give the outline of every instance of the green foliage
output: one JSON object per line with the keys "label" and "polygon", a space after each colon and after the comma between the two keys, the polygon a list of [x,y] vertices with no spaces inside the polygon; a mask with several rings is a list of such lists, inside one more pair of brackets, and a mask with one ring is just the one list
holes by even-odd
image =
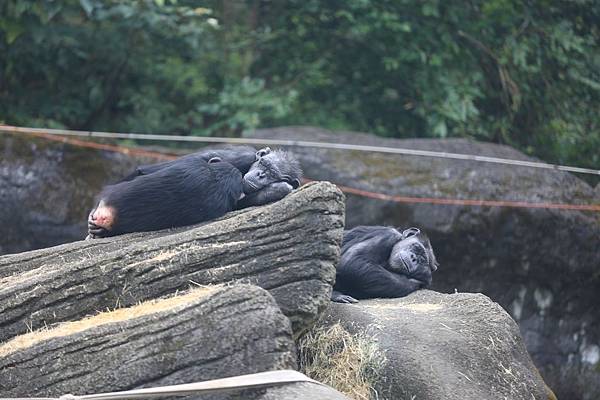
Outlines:
{"label": "green foliage", "polygon": [[210,9],[173,1],[156,0],[112,1],[88,0],[44,1],[30,0],[10,0],[0,4],[0,71],[0,120],[15,124],[120,131],[194,133],[204,135],[216,132],[239,133],[242,129],[259,126],[260,121],[285,114],[296,93],[292,88],[286,91],[266,88],[263,79],[233,73],[236,54],[231,55],[229,64],[221,46],[221,32]]}
{"label": "green foliage", "polygon": [[220,93],[215,103],[199,105],[198,112],[213,117],[213,123],[206,129],[210,133],[219,134],[223,136],[229,133],[239,134],[245,129],[257,128],[260,124],[261,120],[267,117],[276,118],[285,117],[290,111],[291,105],[295,100],[297,95],[294,90],[280,95],[276,90],[265,89],[265,81],[261,79],[252,79],[245,77],[239,82],[226,85]]}
{"label": "green foliage", "polygon": [[393,137],[468,137],[511,145],[548,161],[600,168],[600,124],[597,114],[600,102],[600,3],[593,0],[536,1],[496,0],[453,2],[438,0],[290,0],[272,3],[264,0],[229,1],[159,0],[6,0],[0,3],[0,120],[15,124],[103,130],[212,135],[239,135],[244,129],[285,124],[311,124],[336,129],[360,130]]}
{"label": "green foliage", "polygon": [[320,117],[328,114],[332,126],[343,120],[349,128],[395,137],[469,137],[512,145],[548,161],[600,167],[600,127],[594,114],[600,104],[600,64],[599,39],[600,3],[585,0],[564,2],[495,0],[468,2],[423,1],[415,0],[381,1],[349,0],[344,2],[306,1],[288,1],[271,15],[270,25],[274,32],[295,32],[296,36],[278,35],[271,39],[259,62],[265,74],[281,76],[285,82],[307,73],[318,78],[305,80],[299,91],[298,111],[291,114],[292,124],[315,114],[320,125],[331,125]]}

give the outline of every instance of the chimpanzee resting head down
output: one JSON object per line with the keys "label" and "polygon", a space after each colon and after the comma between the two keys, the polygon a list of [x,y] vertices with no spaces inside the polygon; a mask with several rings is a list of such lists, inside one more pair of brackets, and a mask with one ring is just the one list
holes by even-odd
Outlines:
{"label": "chimpanzee resting head down", "polygon": [[336,281],[331,297],[332,301],[346,303],[355,303],[360,299],[383,297],[391,298],[405,296],[420,288],[428,287],[432,280],[432,272],[439,268],[428,237],[417,228],[410,228],[400,232],[394,228],[382,226],[360,226],[344,232],[341,257],[336,273]]}
{"label": "chimpanzee resting head down", "polygon": [[[265,148],[258,151],[246,146],[217,150],[210,150],[188,155],[175,160],[146,166],[141,166],[119,183],[105,187],[101,193],[97,205],[90,213],[88,219],[88,238],[94,238],[112,236],[132,232],[156,230],[194,224],[217,218],[234,209],[265,204],[279,200],[299,186],[301,171],[298,163],[291,154],[281,151],[275,151]],[[246,196],[244,187],[251,187],[252,191]],[[268,157],[268,162],[260,162],[262,157]]]}
{"label": "chimpanzee resting head down", "polygon": [[291,153],[280,150],[271,151],[269,148],[259,150],[255,161],[243,178],[243,189],[245,196],[237,203],[237,208],[243,208],[251,206],[260,205],[279,200],[300,186],[300,180],[302,176],[302,171],[299,163]]}

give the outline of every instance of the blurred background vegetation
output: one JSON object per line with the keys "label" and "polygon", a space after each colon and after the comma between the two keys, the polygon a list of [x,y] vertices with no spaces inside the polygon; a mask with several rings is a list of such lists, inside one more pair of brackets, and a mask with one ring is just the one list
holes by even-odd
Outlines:
{"label": "blurred background vegetation", "polygon": [[4,0],[0,1],[0,122],[17,125],[130,132],[239,136],[244,129],[285,125],[314,125],[327,128],[370,132],[389,137],[466,137],[510,145],[547,161],[600,169],[600,2],[595,0],[541,1],[485,0],[455,1],[433,0],[248,0],[244,1],[142,0]]}

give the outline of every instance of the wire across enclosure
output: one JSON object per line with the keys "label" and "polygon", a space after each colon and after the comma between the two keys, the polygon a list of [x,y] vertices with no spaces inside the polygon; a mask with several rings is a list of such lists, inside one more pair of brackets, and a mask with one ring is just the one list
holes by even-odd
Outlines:
{"label": "wire across enclosure", "polygon": [[17,133],[42,133],[56,135],[96,138],[128,139],[135,140],[170,141],[211,143],[246,144],[262,144],[295,147],[306,147],[386,153],[474,161],[537,168],[549,169],[587,174],[600,175],[600,170],[546,163],[467,154],[410,149],[393,147],[360,145],[339,143],[278,139],[208,137],[192,136],[126,133],[119,133],[55,129],[33,128],[0,125],[0,132]]}
{"label": "wire across enclosure", "polygon": [[[382,147],[350,145],[329,143],[245,138],[234,138],[196,137],[161,135],[93,132],[17,127],[0,125],[0,132],[26,135],[70,144],[75,146],[122,153],[127,155],[153,158],[159,160],[175,160],[179,155],[169,154],[132,147],[114,145],[78,139],[74,137],[155,140],[178,140],[172,138],[180,138],[184,141],[193,142],[243,144],[263,144],[328,148],[344,150],[376,151],[399,154],[410,154],[391,151],[394,150],[409,151],[413,150]],[[399,196],[369,191],[335,183],[345,193],[368,198],[399,203],[483,207],[500,207],[540,209],[568,210],[600,212],[600,204],[572,204],[473,199],[440,198]],[[571,169],[581,170],[600,175],[600,171],[588,169],[506,159],[495,159],[502,161],[496,163],[538,168],[544,168],[567,171]],[[490,157],[473,156],[454,153],[443,153],[416,150],[409,155],[427,156],[478,161],[484,161],[480,158],[494,159]],[[306,178],[304,182],[315,180]],[[444,157],[440,155],[453,155],[450,157]],[[477,157],[478,159],[466,158]]]}

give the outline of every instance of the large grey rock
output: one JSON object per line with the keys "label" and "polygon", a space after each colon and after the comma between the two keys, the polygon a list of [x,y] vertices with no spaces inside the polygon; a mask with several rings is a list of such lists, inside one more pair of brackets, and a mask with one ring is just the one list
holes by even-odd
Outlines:
{"label": "large grey rock", "polygon": [[58,142],[0,133],[0,248],[0,254],[13,253],[51,246],[77,240],[85,236],[87,214],[94,204],[94,198],[104,185],[118,180],[140,163],[154,161],[133,158],[123,154],[78,147]]}
{"label": "large grey rock", "polygon": [[339,322],[351,334],[368,338],[376,343],[378,353],[383,354],[385,360],[374,375],[378,377],[372,384],[380,399],[462,400],[497,399],[550,399],[553,395],[547,388],[528,355],[517,325],[503,309],[484,295],[463,293],[448,295],[426,290],[421,290],[401,299],[380,299],[364,300],[355,305],[332,303],[326,312],[323,325],[328,326]]}
{"label": "large grey rock", "polygon": [[132,305],[138,302],[172,294],[191,286],[236,282],[251,282],[270,291],[291,323],[296,336],[308,329],[328,304],[340,251],[344,217],[344,196],[333,184],[322,182],[303,186],[278,202],[261,207],[230,213],[218,220],[202,225],[175,230],[125,235],[111,238],[76,242],[46,249],[0,257],[0,341],[47,324],[76,319],[103,309]]}
{"label": "large grey rock", "polygon": [[[290,324],[268,292],[255,286],[240,285],[217,289],[196,289],[186,294],[130,308],[100,314],[82,321],[71,322],[50,330],[26,334],[0,345],[0,394],[10,397],[27,397],[58,396],[69,393],[77,395],[180,384],[281,369],[294,369],[296,365],[295,347]],[[262,398],[263,391],[245,390],[243,398],[252,399]],[[237,393],[206,396],[201,398],[221,399],[238,398]]]}
{"label": "large grey rock", "polygon": [[[600,314],[596,311],[600,300],[600,214],[591,212],[517,208],[482,207],[397,203],[347,194],[346,227],[375,224],[422,227],[429,235],[441,267],[434,275],[433,288],[445,292],[459,291],[482,292],[501,304],[520,325],[529,351],[545,379],[561,399],[594,399],[600,397]],[[298,156],[308,178],[390,195],[466,199],[505,200],[548,203],[594,204],[594,189],[574,175],[559,171],[465,161],[398,155],[293,147],[292,151]],[[315,128],[290,127],[255,131],[248,136],[256,138],[338,142],[442,151],[526,160],[531,159],[510,147],[458,139],[438,140],[418,139],[396,140],[355,133],[335,133]]]}

